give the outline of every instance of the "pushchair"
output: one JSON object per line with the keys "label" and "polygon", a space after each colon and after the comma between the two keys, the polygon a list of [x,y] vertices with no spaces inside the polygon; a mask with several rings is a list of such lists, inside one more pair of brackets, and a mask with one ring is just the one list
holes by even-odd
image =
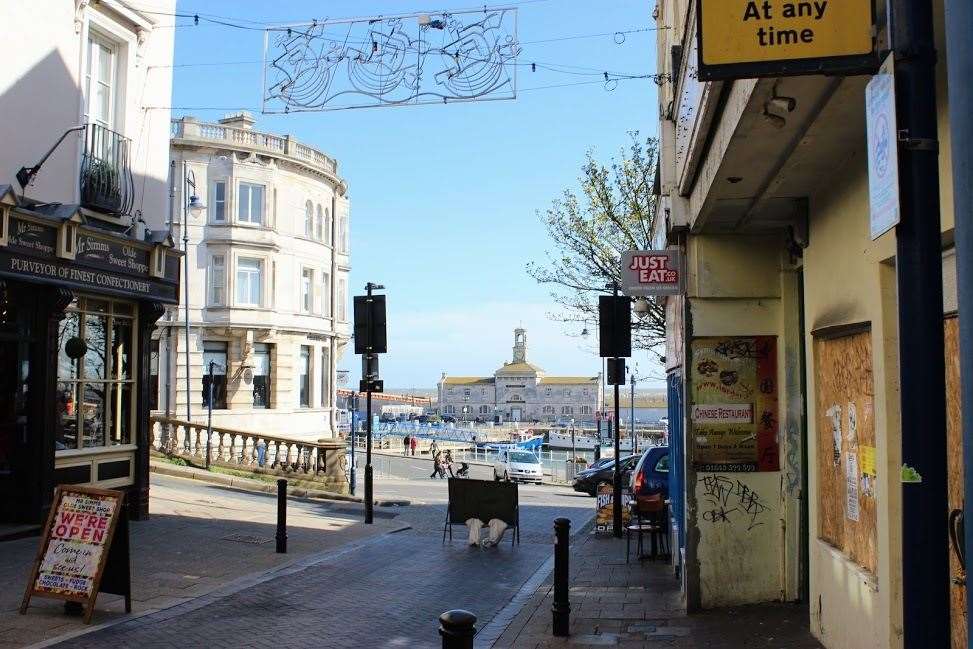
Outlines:
{"label": "pushchair", "polygon": [[459,469],[455,472],[455,477],[460,478],[469,478],[469,472],[470,466],[465,462],[461,462]]}

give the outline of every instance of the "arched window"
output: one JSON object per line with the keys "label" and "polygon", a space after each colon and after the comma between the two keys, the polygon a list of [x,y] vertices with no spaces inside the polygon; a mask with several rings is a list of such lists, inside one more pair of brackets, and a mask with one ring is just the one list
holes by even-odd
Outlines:
{"label": "arched window", "polygon": [[313,237],[313,230],[314,208],[312,202],[308,200],[305,205],[305,236],[309,238]]}
{"label": "arched window", "polygon": [[330,245],[332,242],[332,220],[329,208],[325,208],[324,213],[324,242]]}
{"label": "arched window", "polygon": [[324,222],[322,206],[319,204],[317,205],[316,220],[316,227],[315,238],[319,240],[323,240],[323,232]]}

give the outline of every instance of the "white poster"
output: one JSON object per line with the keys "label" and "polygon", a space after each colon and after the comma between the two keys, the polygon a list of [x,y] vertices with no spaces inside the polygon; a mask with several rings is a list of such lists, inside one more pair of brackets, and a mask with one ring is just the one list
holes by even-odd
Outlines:
{"label": "white poster", "polygon": [[898,165],[897,149],[898,145],[895,98],[893,57],[890,53],[879,71],[867,85],[865,93],[868,154],[870,225],[870,239],[874,240],[897,225],[900,220]]}
{"label": "white poster", "polygon": [[858,466],[857,455],[854,453],[846,453],[846,517],[850,520],[855,521],[859,521],[859,497]]}

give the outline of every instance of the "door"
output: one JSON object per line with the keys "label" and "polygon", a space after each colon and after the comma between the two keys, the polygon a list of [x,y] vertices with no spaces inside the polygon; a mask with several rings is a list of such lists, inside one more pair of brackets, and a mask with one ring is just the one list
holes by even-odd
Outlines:
{"label": "door", "polygon": [[0,424],[0,523],[12,523],[21,521],[23,516],[19,506],[24,502],[23,493],[26,486],[25,459],[28,443],[27,408],[28,346],[26,342],[0,338]]}
{"label": "door", "polygon": [[522,419],[522,409],[517,407],[511,408],[511,417],[512,421],[516,422],[520,422]]}

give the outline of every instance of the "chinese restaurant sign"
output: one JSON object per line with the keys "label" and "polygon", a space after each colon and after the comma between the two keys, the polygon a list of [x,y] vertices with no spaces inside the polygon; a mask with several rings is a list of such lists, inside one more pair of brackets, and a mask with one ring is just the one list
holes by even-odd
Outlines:
{"label": "chinese restaurant sign", "polygon": [[796,1],[774,0],[697,0],[699,59],[699,79],[703,81],[805,74],[858,74],[875,70],[877,66],[872,35],[873,17],[872,0],[818,0]]}
{"label": "chinese restaurant sign", "polygon": [[693,446],[693,463],[698,470],[728,472],[779,471],[777,363],[776,338],[769,336],[729,337],[697,338],[692,343],[691,419]]}
{"label": "chinese restaurant sign", "polygon": [[627,251],[621,257],[621,291],[627,296],[680,295],[684,290],[684,275],[681,252],[675,249],[671,250]]}
{"label": "chinese restaurant sign", "polygon": [[[25,613],[32,596],[52,598],[83,603],[85,610],[85,623],[90,622],[98,590],[126,595],[126,608],[130,609],[130,596],[128,584],[106,584],[107,588],[100,586],[108,564],[112,543],[121,514],[124,495],[117,491],[71,486],[58,486],[51,511],[41,540],[41,544],[21,607],[20,612]],[[112,566],[114,574],[123,574],[128,582],[128,562],[127,527],[125,538],[111,555],[111,562],[124,565]]]}

